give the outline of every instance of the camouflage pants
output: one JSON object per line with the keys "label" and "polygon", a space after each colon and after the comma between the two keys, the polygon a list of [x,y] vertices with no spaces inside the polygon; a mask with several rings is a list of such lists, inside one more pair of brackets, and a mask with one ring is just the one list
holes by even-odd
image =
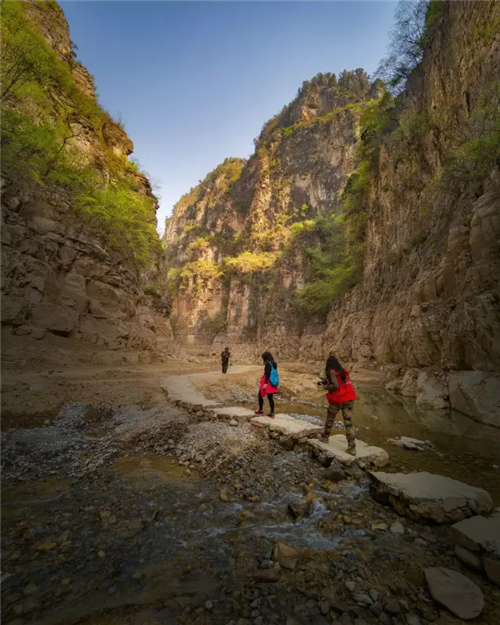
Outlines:
{"label": "camouflage pants", "polygon": [[349,401],[342,404],[329,404],[327,412],[327,417],[324,431],[322,437],[328,440],[335,420],[335,418],[341,409],[345,428],[345,433],[348,445],[348,449],[355,449],[355,437],[353,433],[352,416],[353,418],[353,401]]}

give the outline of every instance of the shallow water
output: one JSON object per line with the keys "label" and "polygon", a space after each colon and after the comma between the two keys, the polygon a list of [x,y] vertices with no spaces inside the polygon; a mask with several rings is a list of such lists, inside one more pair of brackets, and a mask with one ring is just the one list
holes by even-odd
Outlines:
{"label": "shallow water", "polygon": [[[456,411],[425,411],[418,409],[414,401],[399,397],[371,385],[360,385],[356,388],[360,399],[354,403],[354,424],[359,430],[359,438],[365,442],[385,448],[391,457],[391,463],[406,472],[414,470],[442,474],[485,489],[492,495],[496,504],[500,504],[500,429],[479,423]],[[276,412],[303,414],[325,420],[327,403],[323,393],[315,389],[300,397],[292,397],[292,402],[277,401]],[[430,441],[435,449],[422,451],[413,451],[400,448],[386,441],[402,436],[406,436]]]}

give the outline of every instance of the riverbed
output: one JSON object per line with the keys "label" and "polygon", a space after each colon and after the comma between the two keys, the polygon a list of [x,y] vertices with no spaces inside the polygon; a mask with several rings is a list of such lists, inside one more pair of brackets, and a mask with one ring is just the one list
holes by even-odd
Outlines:
{"label": "riverbed", "polygon": [[[344,481],[336,484],[324,479],[324,469],[305,452],[287,451],[271,439],[265,439],[249,423],[233,427],[226,422],[199,422],[161,396],[145,404],[108,402],[104,389],[98,395],[103,403],[83,401],[64,405],[49,424],[2,433],[5,456],[2,516],[2,598],[4,623],[14,624],[209,624],[330,624],[334,621],[372,623],[399,623],[454,622],[447,612],[442,617],[425,589],[422,570],[427,566],[446,566],[462,571],[482,587],[487,603],[479,622],[493,625],[500,608],[500,592],[480,575],[466,571],[454,556],[450,529],[411,522],[372,500],[364,473],[355,471]],[[454,416],[425,415],[371,383],[360,383],[355,423],[363,440],[386,447],[394,463],[405,470],[425,469],[458,478],[487,489],[498,499],[494,458],[497,433]],[[278,410],[323,420],[325,408],[308,375],[290,370],[288,387],[278,399]],[[200,388],[209,395],[217,388],[223,403],[234,405],[235,393],[244,405],[251,405],[253,376],[259,372],[252,368],[226,382],[210,372]],[[388,444],[386,439],[403,435],[430,440],[433,450],[412,452]],[[272,550],[282,541],[296,548],[299,560],[293,570],[277,566]],[[291,511],[294,501],[309,501],[308,513],[297,517]],[[396,520],[402,522],[404,534],[394,533],[389,529]],[[371,603],[356,601],[356,595],[371,595]],[[86,390],[74,400],[87,399]]]}

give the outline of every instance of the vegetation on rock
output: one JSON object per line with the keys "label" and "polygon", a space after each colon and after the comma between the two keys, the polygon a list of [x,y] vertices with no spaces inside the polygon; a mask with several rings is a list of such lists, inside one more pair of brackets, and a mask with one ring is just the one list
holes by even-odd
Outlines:
{"label": "vegetation on rock", "polygon": [[[64,193],[70,204],[78,213],[107,235],[110,245],[128,259],[139,265],[144,265],[161,250],[155,222],[156,198],[152,195],[147,180],[139,171],[136,163],[114,153],[104,137],[105,126],[117,128],[117,135],[123,135],[127,153],[130,142],[123,131],[99,105],[94,97],[80,91],[71,72],[76,65],[74,44],[66,58],[53,50],[41,34],[31,15],[29,3],[17,2],[2,3],[2,61],[0,70],[2,106],[1,130],[2,134],[2,173],[5,178],[27,184],[31,182],[47,192],[52,190]],[[79,147],[81,139],[96,143],[92,156],[85,155]],[[40,3],[45,13],[61,11],[56,3]]]}

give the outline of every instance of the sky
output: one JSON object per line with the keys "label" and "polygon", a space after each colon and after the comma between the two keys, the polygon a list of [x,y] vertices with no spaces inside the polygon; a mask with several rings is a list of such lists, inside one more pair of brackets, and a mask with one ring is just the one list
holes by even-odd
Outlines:
{"label": "sky", "polygon": [[160,202],[157,218],[160,233],[176,201],[227,157],[248,157],[253,151],[253,141],[266,121],[294,98],[301,83],[317,74],[361,67],[371,75],[386,51],[396,3],[383,1],[311,2],[235,2],[85,1],[72,0],[61,2],[70,26],[71,37],[78,47],[78,58],[94,76],[100,103],[115,119],[120,118],[134,144],[133,156],[157,186]]}

